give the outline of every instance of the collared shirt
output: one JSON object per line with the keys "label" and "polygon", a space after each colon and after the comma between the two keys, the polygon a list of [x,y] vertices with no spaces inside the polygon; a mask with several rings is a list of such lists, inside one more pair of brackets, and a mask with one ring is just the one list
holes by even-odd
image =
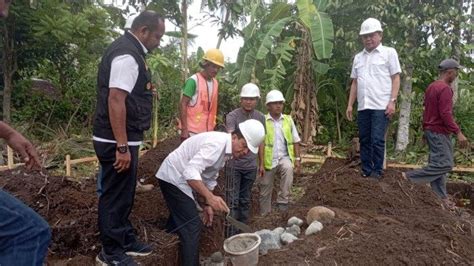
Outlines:
{"label": "collared shirt", "polygon": [[[227,132],[233,132],[237,127],[241,123],[249,119],[255,119],[261,122],[265,127],[265,117],[260,111],[256,110],[252,110],[250,113],[245,111],[243,108],[238,108],[227,114],[225,121],[226,125]],[[250,152],[248,154],[234,161],[234,167],[237,169],[248,170],[257,168],[257,154]]]}
{"label": "collared shirt", "polygon": [[156,175],[157,178],[174,185],[191,198],[194,199],[192,189],[187,182],[189,180],[201,180],[208,189],[213,190],[217,184],[216,180],[220,169],[224,167],[225,161],[231,157],[232,151],[232,141],[231,134],[222,132],[211,131],[198,134],[191,137],[184,141],[178,148],[168,155],[161,165]]}
{"label": "collared shirt", "polygon": [[[117,88],[125,91],[131,93],[135,85],[138,78],[139,70],[138,64],[134,58],[129,54],[126,54],[115,57],[112,61],[111,65],[111,69],[109,81],[109,88]],[[100,142],[111,143],[116,143],[116,140],[106,139],[93,136],[93,140]],[[129,31],[130,34],[135,37],[142,47],[145,54],[149,51],[146,48],[141,42],[133,33]],[[137,146],[142,144],[142,141],[129,141],[128,144],[130,146]]]}
{"label": "collared shirt", "polygon": [[[133,57],[129,53],[124,55],[118,56],[113,59],[111,65],[111,71],[109,81],[109,88],[114,87],[126,91],[130,94],[133,89],[137,80],[139,72],[139,68],[138,64]],[[145,54],[149,51],[146,48],[141,42],[133,33],[129,31],[130,34],[135,37],[142,47]]]}
{"label": "collared shirt", "polygon": [[391,77],[396,74],[401,73],[401,69],[396,50],[394,48],[383,46],[381,43],[379,46],[370,52],[365,49],[356,55],[353,62],[351,74],[351,78],[357,80],[357,91],[358,111],[367,109],[376,110],[385,110],[390,100],[392,88],[392,82]]}
{"label": "collared shirt", "polygon": [[455,134],[459,133],[460,129],[454,120],[453,113],[453,90],[447,83],[441,80],[437,80],[429,85],[425,92],[423,120],[423,129],[447,135],[454,133]]}
{"label": "collared shirt", "polygon": [[[188,78],[183,89],[183,95],[190,97],[191,99],[188,105],[190,106],[194,106],[195,105],[197,101],[198,93],[197,89],[198,79],[197,74],[193,74],[190,78]],[[209,79],[211,80],[206,80],[208,93],[208,99],[210,103],[211,101],[213,90],[213,86],[214,84],[213,79]]]}
{"label": "collared shirt", "polygon": [[[284,137],[283,130],[283,114],[281,114],[279,118],[275,120],[269,113],[266,117],[266,119],[272,121],[274,128],[275,138],[273,146],[273,151],[272,168],[276,167],[279,161],[283,158],[289,158],[286,141]],[[293,119],[291,127],[293,139],[293,143],[297,143],[301,141],[295,125]]]}

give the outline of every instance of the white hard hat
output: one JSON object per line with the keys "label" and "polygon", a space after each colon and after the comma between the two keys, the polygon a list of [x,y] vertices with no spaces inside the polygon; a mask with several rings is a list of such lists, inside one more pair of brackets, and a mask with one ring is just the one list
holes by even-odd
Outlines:
{"label": "white hard hat", "polygon": [[374,18],[367,18],[361,25],[361,27],[359,35],[363,35],[368,34],[375,32],[383,32],[382,27],[380,21]]}
{"label": "white hard hat", "polygon": [[129,18],[128,17],[124,26],[124,30],[130,30],[132,26],[134,19],[139,15],[137,14],[133,15],[132,14]]}
{"label": "white hard hat", "polygon": [[253,119],[248,119],[238,125],[241,132],[246,141],[248,147],[251,152],[255,154],[258,152],[258,148],[261,143],[263,142],[265,135],[265,130],[263,124],[257,120]]}
{"label": "white hard hat", "polygon": [[271,90],[266,96],[266,104],[273,102],[285,102],[285,100],[282,93],[278,90]]}
{"label": "white hard hat", "polygon": [[260,98],[260,94],[259,87],[256,85],[252,83],[248,83],[244,85],[241,90],[240,97],[256,97]]}

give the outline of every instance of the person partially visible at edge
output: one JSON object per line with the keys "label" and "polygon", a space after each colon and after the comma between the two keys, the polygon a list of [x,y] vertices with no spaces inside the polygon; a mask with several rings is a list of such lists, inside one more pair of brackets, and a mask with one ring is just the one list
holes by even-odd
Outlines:
{"label": "person partially visible at edge", "polygon": [[[251,197],[251,190],[257,176],[257,155],[253,153],[250,153],[238,159],[234,159],[228,162],[231,166],[233,170],[233,175],[230,180],[234,181],[232,185],[233,189],[228,196],[228,202],[230,209],[230,215],[240,222],[247,223],[249,216]],[[255,109],[260,98],[260,91],[258,86],[252,83],[248,83],[242,87],[240,95],[240,107],[227,114],[226,119],[226,128],[229,133],[233,132],[239,124],[249,119],[255,119],[265,125],[265,117],[261,112]],[[230,226],[229,236],[239,233],[239,229]],[[263,143],[258,153],[259,160],[263,161]]]}
{"label": "person partially visible at edge", "polygon": [[144,131],[150,128],[152,108],[152,93],[151,73],[145,59],[147,53],[158,47],[165,30],[164,18],[159,14],[153,11],[144,11],[135,18],[129,31],[109,45],[103,56],[99,65],[97,91],[97,102],[93,128],[93,142],[95,151],[100,163],[101,170],[98,182],[102,191],[99,197],[98,220],[102,249],[96,258],[97,262],[103,265],[119,264],[128,265],[137,265],[131,256],[146,256],[152,252],[151,246],[138,241],[128,217],[133,205],[135,193],[139,146],[143,140]]}
{"label": "person partially visible at edge", "polygon": [[299,144],[300,138],[291,115],[282,114],[285,100],[282,93],[277,90],[271,90],[266,97],[266,104],[268,113],[265,117],[265,124],[266,134],[264,143],[263,160],[260,160],[259,173],[260,177],[258,183],[260,190],[259,200],[260,208],[260,214],[265,215],[271,212],[272,202],[272,194],[274,185],[274,181],[277,175],[280,177],[280,185],[276,201],[277,207],[280,211],[287,211],[293,182],[294,170],[298,173],[301,165],[300,148]]}
{"label": "person partially visible at edge", "polygon": [[[214,212],[222,212],[229,213],[229,209],[224,200],[212,192],[216,185],[219,172],[224,166],[225,162],[232,157],[237,159],[251,152],[256,153],[264,138],[265,132],[263,125],[257,120],[250,119],[239,124],[232,133],[218,132],[206,132],[195,135],[187,139],[176,149],[166,157],[156,174],[164,198],[170,213],[167,225],[167,233],[178,233],[180,241],[180,257],[181,265],[188,266],[199,266],[199,241],[203,223],[207,226],[211,226],[213,222]],[[203,209],[203,220],[200,219],[197,204]],[[195,198],[193,192],[197,195]]]}
{"label": "person partially visible at edge", "polygon": [[200,65],[202,70],[188,78],[183,89],[182,96],[180,102],[180,118],[179,125],[181,132],[181,140],[184,140],[195,134],[204,132],[213,131],[216,125],[216,120],[218,105],[218,82],[215,77],[224,66],[224,55],[219,49],[209,49],[205,54]]}
{"label": "person partially visible at edge", "polygon": [[459,146],[463,148],[468,145],[468,141],[455,121],[453,115],[453,92],[451,85],[458,75],[458,71],[460,67],[459,63],[452,59],[446,59],[441,62],[438,67],[439,73],[439,79],[431,83],[427,88],[425,92],[424,104],[423,121],[424,136],[427,141],[429,149],[429,154],[428,165],[420,169],[409,171],[402,175],[415,183],[430,183],[432,189],[440,198],[444,200],[448,207],[454,206],[448,199],[446,188],[447,177],[454,165],[453,148],[450,136],[453,134],[457,136]]}
{"label": "person partially visible at edge", "polygon": [[358,109],[357,121],[359,133],[361,166],[361,175],[364,177],[382,178],[383,174],[383,166],[385,151],[385,135],[389,121],[395,112],[396,108],[396,102],[400,85],[400,76],[401,70],[396,49],[382,45],[382,29],[380,21],[373,18],[369,18],[361,24],[360,35],[365,49],[355,56],[352,67],[351,76],[352,81],[346,114],[347,120],[352,121],[353,117],[353,105],[357,97]]}
{"label": "person partially visible at edge", "polygon": [[[43,265],[51,238],[51,231],[47,222],[33,210],[22,202],[4,190],[0,189],[0,265]],[[8,145],[14,150],[19,153],[28,170],[33,169],[40,169],[41,166],[37,152],[34,146],[22,135],[6,123],[0,121],[0,138],[5,140]],[[0,19],[8,16],[9,7],[12,1],[6,0],[0,0]]]}
{"label": "person partially visible at edge", "polygon": [[[47,222],[33,210],[22,202],[4,190],[0,189],[0,265],[43,265],[51,238],[51,231]],[[19,153],[27,168],[28,169],[39,169],[41,168],[37,152],[32,144],[18,132],[5,123],[0,121],[0,138],[4,139],[11,148]],[[0,12],[2,12],[2,7],[0,4]]]}

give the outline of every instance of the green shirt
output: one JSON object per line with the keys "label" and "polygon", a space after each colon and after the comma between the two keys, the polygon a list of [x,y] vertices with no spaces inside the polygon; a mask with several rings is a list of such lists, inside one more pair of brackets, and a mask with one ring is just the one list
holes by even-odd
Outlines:
{"label": "green shirt", "polygon": [[[192,99],[191,100],[189,104],[190,106],[194,106],[196,104],[197,98],[197,85],[198,81],[197,74],[193,74],[190,78],[187,79],[183,88],[183,95],[188,97]],[[213,79],[205,81],[207,82],[207,86],[209,98],[209,102],[212,97],[213,87]]]}
{"label": "green shirt", "polygon": [[187,97],[191,98],[195,95],[196,91],[196,82],[193,78],[189,78],[185,83],[183,90],[183,95],[187,96]]}

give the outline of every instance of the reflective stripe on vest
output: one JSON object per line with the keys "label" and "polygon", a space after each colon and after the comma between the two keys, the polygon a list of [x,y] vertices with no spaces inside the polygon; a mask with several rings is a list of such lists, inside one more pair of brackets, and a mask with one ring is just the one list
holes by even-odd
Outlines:
{"label": "reflective stripe on vest", "polygon": [[196,74],[197,78],[196,91],[197,93],[196,104],[193,106],[188,105],[187,110],[187,123],[188,131],[195,133],[200,133],[214,130],[216,123],[217,108],[218,94],[218,81],[214,78],[212,79],[213,85],[213,89],[211,97],[211,101],[209,101],[208,88],[207,82],[200,72]]}
{"label": "reflective stripe on vest", "polygon": [[[266,125],[266,129],[264,155],[264,169],[268,170],[272,169],[273,152],[273,148],[275,139],[274,124],[269,114],[265,116]],[[291,116],[287,115],[283,115],[283,119],[282,128],[284,137],[286,142],[287,150],[289,156],[292,163],[294,164],[294,160],[295,158],[293,141],[292,128],[292,120]]]}

